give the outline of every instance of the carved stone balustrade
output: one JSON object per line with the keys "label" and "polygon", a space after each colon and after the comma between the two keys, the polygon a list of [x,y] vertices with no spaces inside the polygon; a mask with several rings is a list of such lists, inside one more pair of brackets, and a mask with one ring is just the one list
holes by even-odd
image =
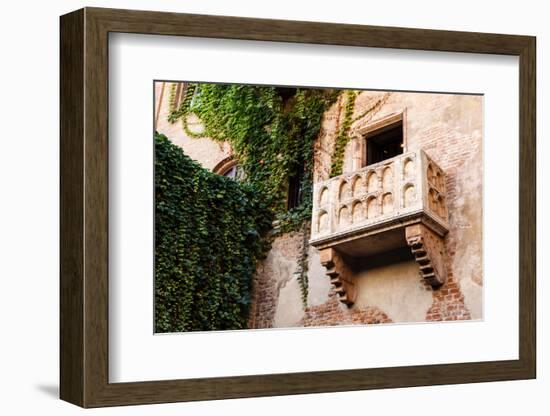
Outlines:
{"label": "carved stone balustrade", "polygon": [[321,250],[321,260],[342,302],[351,305],[355,300],[355,290],[353,282],[353,269],[364,260],[403,247],[409,247],[419,267],[420,272],[427,282],[435,288],[444,283],[446,278],[444,263],[445,254],[444,237],[448,230],[448,215],[446,201],[445,175],[441,168],[421,150],[406,153],[340,176],[315,184],[311,235],[310,244]]}

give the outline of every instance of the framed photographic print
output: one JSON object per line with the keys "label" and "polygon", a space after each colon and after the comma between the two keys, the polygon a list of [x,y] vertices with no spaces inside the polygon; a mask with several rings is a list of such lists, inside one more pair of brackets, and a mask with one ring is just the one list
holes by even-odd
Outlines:
{"label": "framed photographic print", "polygon": [[85,407],[91,407],[522,379],[536,376],[535,291],[535,37],[90,8],[61,16],[61,399]]}

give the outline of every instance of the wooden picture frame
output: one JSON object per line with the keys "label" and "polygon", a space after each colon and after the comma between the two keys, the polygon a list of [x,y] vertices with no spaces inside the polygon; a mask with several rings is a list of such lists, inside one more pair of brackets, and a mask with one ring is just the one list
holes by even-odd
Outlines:
{"label": "wooden picture frame", "polygon": [[[536,160],[535,137],[536,115],[535,64],[536,42],[534,37],[524,36],[306,22],[92,8],[86,8],[62,16],[60,22],[61,105],[60,204],[60,398],[83,407],[91,407],[344,391],[536,378],[536,278],[535,273],[536,223]],[[520,165],[519,196],[519,360],[513,360],[280,374],[122,383],[109,383],[108,374],[108,72],[108,36],[110,32],[305,43],[509,55],[519,56],[519,114],[520,126],[519,155]]]}

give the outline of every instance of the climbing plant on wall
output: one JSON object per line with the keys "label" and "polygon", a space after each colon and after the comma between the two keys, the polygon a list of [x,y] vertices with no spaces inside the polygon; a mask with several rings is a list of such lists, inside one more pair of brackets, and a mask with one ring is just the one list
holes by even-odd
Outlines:
{"label": "climbing plant on wall", "polygon": [[343,119],[340,125],[339,131],[335,141],[334,152],[331,159],[331,165],[330,176],[332,177],[337,176],[342,174],[344,156],[344,152],[347,144],[350,140],[349,131],[352,124],[352,118],[355,107],[355,103],[357,92],[353,90],[347,90],[345,93],[346,103],[345,103]]}
{"label": "climbing plant on wall", "polygon": [[[278,232],[301,230],[309,235],[308,221],[311,215],[312,203],[313,155],[314,142],[320,131],[323,114],[336,99],[341,90],[285,88],[262,86],[208,84],[186,84],[182,100],[177,109],[174,103],[175,90],[172,83],[169,122],[180,120],[187,135],[194,138],[205,137],[230,143],[246,181],[256,187],[273,213],[279,221]],[[298,258],[300,273],[299,280],[304,301],[307,297],[307,255],[308,245],[304,244]],[[289,181],[294,176],[299,183],[299,203],[288,210],[286,203]],[[197,116],[203,125],[203,129],[199,134],[188,127],[188,119],[191,114]]]}
{"label": "climbing plant on wall", "polygon": [[344,161],[344,153],[347,145],[352,138],[350,132],[352,125],[356,122],[360,120],[364,122],[373,117],[376,113],[389,98],[390,93],[386,93],[369,106],[358,115],[353,118],[358,91],[350,90],[345,90],[345,97],[346,100],[343,117],[335,142],[334,149],[331,159],[331,164],[330,177],[338,176],[342,174]]}
{"label": "climbing plant on wall", "polygon": [[[313,160],[313,145],[320,129],[323,114],[337,96],[339,90],[282,88],[262,86],[207,84],[187,84],[186,94],[178,108],[173,108],[169,116],[170,121],[181,120],[186,133],[192,137],[208,137],[215,140],[229,142],[245,175],[246,181],[255,185],[263,194],[273,211],[284,222],[296,230],[310,213],[311,203]],[[286,195],[289,178],[300,173],[301,202],[287,213],[286,207]],[[186,122],[190,114],[198,116],[205,129],[200,133],[190,130]]]}
{"label": "climbing plant on wall", "polygon": [[271,227],[272,211],[265,203],[259,191],[251,184],[242,184],[208,171],[185,155],[181,149],[173,144],[163,135],[155,134],[155,332],[176,332],[183,331],[237,329],[246,328],[249,307],[251,302],[251,284],[257,261],[265,252],[266,242],[262,237]]}
{"label": "climbing plant on wall", "polygon": [[[238,161],[246,182],[254,186],[262,196],[263,200],[279,221],[278,233],[299,230],[308,236],[312,205],[313,157],[314,143],[319,134],[324,113],[336,100],[343,93],[346,105],[333,152],[330,173],[332,177],[342,173],[344,151],[350,139],[349,133],[351,126],[357,119],[352,118],[358,91],[351,90],[284,88],[261,86],[187,83],[183,84],[172,83],[170,88],[168,121],[173,122],[180,121],[187,135],[193,138],[207,137],[222,142],[229,142]],[[307,297],[307,256],[308,244],[303,244],[302,251],[298,256],[299,280],[304,301]],[[286,205],[289,182],[293,177],[299,180],[299,203],[289,210]],[[198,117],[203,128],[200,132],[190,129],[188,121],[191,115]],[[363,116],[373,110],[368,108]],[[176,94],[179,102],[176,106]]]}

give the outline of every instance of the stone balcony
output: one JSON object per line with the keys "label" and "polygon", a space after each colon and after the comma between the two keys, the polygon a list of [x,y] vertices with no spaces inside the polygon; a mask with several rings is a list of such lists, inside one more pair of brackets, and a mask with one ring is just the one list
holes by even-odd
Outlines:
{"label": "stone balcony", "polygon": [[340,176],[315,184],[310,244],[320,250],[321,260],[342,302],[351,305],[355,299],[355,289],[353,281],[354,268],[365,261],[403,247],[409,247],[426,281],[435,288],[444,283],[446,276],[444,266],[444,237],[448,230],[448,214],[446,202],[445,175],[442,169],[421,150],[406,153]]}

